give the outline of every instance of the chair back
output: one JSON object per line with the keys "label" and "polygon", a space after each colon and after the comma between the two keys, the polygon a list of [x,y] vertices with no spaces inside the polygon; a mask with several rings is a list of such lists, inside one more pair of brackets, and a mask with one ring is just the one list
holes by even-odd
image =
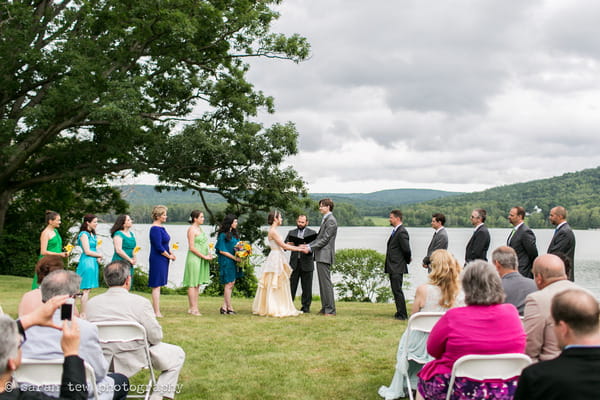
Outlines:
{"label": "chair back", "polygon": [[523,369],[531,364],[531,360],[527,355],[519,353],[505,353],[507,354],[483,355],[466,355],[459,358],[454,364],[448,388],[446,399],[449,400],[454,389],[455,377],[464,377],[476,380],[499,379],[506,380],[520,375]]}
{"label": "chair back", "polygon": [[[406,343],[410,343],[410,337],[413,332],[417,332],[430,333],[433,328],[438,321],[444,314],[444,312],[419,312],[411,315],[405,332],[406,338]],[[413,400],[412,390],[410,382],[410,378],[406,372],[404,376],[410,400]],[[408,352],[408,345],[406,345],[402,356],[406,361],[410,360],[421,363],[422,361],[415,360]]]}
{"label": "chair back", "polygon": [[146,364],[145,368],[149,369],[150,373],[150,378],[144,395],[128,395],[129,398],[141,397],[148,399],[152,390],[156,385],[156,379],[150,355],[150,347],[145,328],[140,324],[134,321],[103,321],[94,323],[98,329],[98,333],[100,344],[121,343],[136,341],[142,341],[146,358]]}
{"label": "chair back", "polygon": [[[58,359],[43,360],[33,359],[23,359],[19,368],[14,372],[14,376],[17,382],[21,384],[29,384],[35,386],[56,386],[61,388],[64,358]],[[98,394],[96,384],[95,372],[91,366],[86,362],[84,362],[86,379],[88,390],[93,396],[95,400],[98,400]]]}

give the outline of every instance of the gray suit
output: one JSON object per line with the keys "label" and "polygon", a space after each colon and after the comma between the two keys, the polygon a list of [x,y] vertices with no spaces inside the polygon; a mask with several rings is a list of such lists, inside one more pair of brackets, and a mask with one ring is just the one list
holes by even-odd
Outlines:
{"label": "gray suit", "polygon": [[[173,398],[176,391],[179,374],[185,359],[185,352],[178,346],[161,342],[163,336],[162,329],[155,316],[150,301],[143,297],[129,293],[124,287],[111,287],[104,294],[98,295],[89,300],[86,309],[88,320],[93,322],[112,321],[134,321],[140,323],[146,329],[148,341],[151,345],[150,350],[151,361],[155,369],[162,371],[157,380],[157,390],[152,394],[152,398],[159,398],[166,397]],[[138,343],[111,343],[104,345],[103,350],[114,366],[115,371],[130,376],[136,373],[146,365],[143,347]]]}
{"label": "gray suit", "polygon": [[[302,306],[301,310],[305,313],[310,312],[310,307],[312,300],[312,286],[314,266],[313,256],[311,254],[307,254],[300,252],[291,252],[290,259],[290,266],[292,269],[292,273],[290,277],[290,281],[292,300],[294,300],[299,281],[301,282],[302,292]],[[289,231],[284,242],[291,242],[290,237],[299,237],[299,229],[297,228]],[[302,237],[307,237],[316,233],[315,231],[305,226]]]}
{"label": "gray suit", "polygon": [[521,275],[519,272],[515,271],[507,274],[502,277],[502,284],[506,297],[504,303],[514,304],[521,316],[524,314],[525,300],[529,294],[538,290],[536,285],[533,279],[527,278]]}
{"label": "gray suit", "polygon": [[507,241],[507,245],[516,251],[518,259],[518,269],[521,274],[522,275],[528,278],[533,278],[532,269],[533,260],[538,256],[538,251],[536,245],[536,238],[534,233],[528,226],[523,223],[519,227],[514,233],[510,235]]}
{"label": "gray suit", "polygon": [[571,265],[568,275],[569,280],[574,281],[574,267],[575,237],[573,232],[568,223],[565,223],[558,228],[557,228],[549,245],[547,253],[553,254],[562,253],[566,255]]}
{"label": "gray suit", "polygon": [[333,287],[331,280],[330,267],[335,262],[335,240],[337,233],[337,222],[332,213],[328,213],[324,218],[315,240],[309,244],[309,246],[314,255],[317,266],[317,270],[319,281],[319,285],[322,307],[319,313],[328,314],[336,314],[335,301]]}
{"label": "gray suit", "polygon": [[448,235],[446,230],[443,226],[441,229],[434,234],[431,240],[427,250],[427,257],[430,257],[432,253],[436,250],[441,249],[448,250]]}

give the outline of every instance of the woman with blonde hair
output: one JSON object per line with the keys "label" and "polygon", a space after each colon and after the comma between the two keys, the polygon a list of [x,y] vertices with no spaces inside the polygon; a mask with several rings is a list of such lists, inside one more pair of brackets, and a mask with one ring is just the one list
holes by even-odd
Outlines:
{"label": "woman with blonde hair", "polygon": [[153,208],[152,213],[153,223],[150,229],[149,235],[150,241],[149,270],[149,279],[148,286],[152,288],[152,304],[156,317],[162,317],[160,309],[160,288],[168,283],[168,271],[170,261],[176,259],[170,248],[170,236],[163,225],[167,220],[167,207],[159,205]]}
{"label": "woman with blonde hair", "polygon": [[[428,283],[419,286],[416,291],[412,307],[411,314],[419,312],[444,312],[452,307],[464,306],[464,295],[461,289],[459,277],[462,269],[455,257],[449,251],[440,249],[433,252],[430,257],[431,265],[431,271],[428,277]],[[413,331],[410,336],[403,334],[398,345],[396,371],[389,387],[381,386],[378,392],[381,397],[389,400],[408,396],[405,390],[405,384],[404,375],[408,373],[411,380],[411,387],[416,388],[417,384],[417,374],[422,366],[433,359],[427,352],[427,343],[428,333]],[[410,363],[404,356],[405,347],[408,355],[411,359]],[[418,360],[418,362],[411,361]]]}

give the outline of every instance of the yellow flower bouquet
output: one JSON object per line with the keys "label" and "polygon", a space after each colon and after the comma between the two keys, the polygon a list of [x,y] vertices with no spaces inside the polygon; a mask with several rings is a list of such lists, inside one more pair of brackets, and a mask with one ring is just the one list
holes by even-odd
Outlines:
{"label": "yellow flower bouquet", "polygon": [[244,268],[249,266],[249,258],[252,253],[252,247],[249,243],[244,241],[239,241],[234,248],[235,252],[235,256],[242,260],[238,263],[239,267]]}

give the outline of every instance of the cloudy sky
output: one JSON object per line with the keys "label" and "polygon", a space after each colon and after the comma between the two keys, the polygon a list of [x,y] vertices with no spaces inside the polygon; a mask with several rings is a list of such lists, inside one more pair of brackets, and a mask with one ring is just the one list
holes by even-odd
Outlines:
{"label": "cloudy sky", "polygon": [[299,64],[273,60],[253,60],[249,79],[258,88],[276,99],[276,115],[259,116],[264,123],[294,121],[299,132],[299,155],[289,160],[305,180],[311,192],[364,192],[400,188],[426,188],[460,191],[475,191],[495,186],[554,176],[600,165],[600,27],[600,2],[589,0],[517,1],[501,0],[286,0],[278,9],[282,15],[274,27],[275,32],[301,33],[312,45],[311,59]]}

